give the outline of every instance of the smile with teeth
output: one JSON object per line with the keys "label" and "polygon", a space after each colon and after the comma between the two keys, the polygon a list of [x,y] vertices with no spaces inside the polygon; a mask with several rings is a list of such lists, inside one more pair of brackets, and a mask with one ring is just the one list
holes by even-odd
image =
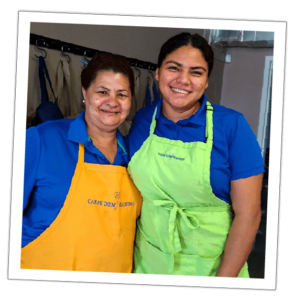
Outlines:
{"label": "smile with teeth", "polygon": [[181,90],[182,89],[173,88],[171,87],[172,90],[179,93],[185,94],[189,94],[190,92],[189,91]]}
{"label": "smile with teeth", "polygon": [[102,112],[109,113],[117,114],[120,112],[114,111],[110,111],[101,109]]}

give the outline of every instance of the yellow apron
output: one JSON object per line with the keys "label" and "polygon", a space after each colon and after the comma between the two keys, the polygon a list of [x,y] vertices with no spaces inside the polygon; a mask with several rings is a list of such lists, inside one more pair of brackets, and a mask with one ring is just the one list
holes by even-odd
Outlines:
{"label": "yellow apron", "polygon": [[67,197],[61,211],[53,222],[41,235],[22,249],[21,254],[21,268],[26,269],[66,270],[131,273],[133,264],[133,253],[136,225],[136,220],[140,213],[142,198],[129,176],[125,167],[119,166],[84,163],[84,145],[80,144],[77,165]]}

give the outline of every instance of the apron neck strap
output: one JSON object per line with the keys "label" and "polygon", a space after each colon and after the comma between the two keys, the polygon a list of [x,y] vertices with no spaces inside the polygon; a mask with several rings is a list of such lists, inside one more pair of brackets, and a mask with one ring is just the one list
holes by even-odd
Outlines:
{"label": "apron neck strap", "polygon": [[[210,102],[208,100],[206,103],[206,133],[205,131],[206,137],[206,141],[214,142],[213,141],[213,108]],[[156,125],[156,121],[155,117],[157,112],[157,107],[156,107],[152,118],[152,122],[150,128],[150,135],[153,135],[155,130]]]}
{"label": "apron neck strap", "polygon": [[213,142],[213,108],[210,102],[208,101],[207,100],[206,107],[206,140],[211,142],[212,140]]}
{"label": "apron neck strap", "polygon": [[83,164],[84,162],[84,144],[79,143],[79,147],[78,158],[78,163]]}
{"label": "apron neck strap", "polygon": [[150,135],[153,135],[155,130],[156,125],[156,121],[155,117],[157,112],[157,107],[156,107],[152,118],[152,122],[150,128]]}

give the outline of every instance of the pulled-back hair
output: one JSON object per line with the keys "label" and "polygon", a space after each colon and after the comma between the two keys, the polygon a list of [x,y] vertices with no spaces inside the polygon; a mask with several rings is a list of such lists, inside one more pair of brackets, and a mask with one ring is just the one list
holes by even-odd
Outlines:
{"label": "pulled-back hair", "polygon": [[83,89],[87,90],[91,84],[91,83],[95,81],[98,72],[108,71],[112,71],[115,73],[120,73],[127,76],[129,81],[130,86],[131,94],[134,95],[134,75],[129,62],[124,56],[108,53],[98,53],[91,59],[86,68],[83,69],[81,73],[81,82]]}
{"label": "pulled-back hair", "polygon": [[214,59],[214,54],[212,49],[206,39],[201,36],[197,34],[191,34],[187,32],[183,32],[168,39],[162,46],[159,54],[158,61],[158,68],[160,68],[164,59],[171,53],[179,48],[183,46],[190,46],[200,50],[205,60],[208,64],[208,78],[211,73],[213,67]]}

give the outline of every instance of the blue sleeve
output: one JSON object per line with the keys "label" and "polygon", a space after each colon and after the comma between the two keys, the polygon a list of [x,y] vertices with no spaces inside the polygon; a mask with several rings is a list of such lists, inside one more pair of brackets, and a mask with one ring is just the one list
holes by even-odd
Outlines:
{"label": "blue sleeve", "polygon": [[231,172],[231,180],[233,180],[250,177],[264,172],[264,165],[260,147],[256,138],[250,126],[246,120],[243,115],[239,115],[239,116],[236,120],[235,128],[232,132],[229,148],[229,156]]}
{"label": "blue sleeve", "polygon": [[146,139],[148,138],[150,129],[150,125],[152,120],[154,108],[152,105],[150,105],[139,110],[133,119],[131,128],[127,137],[128,151],[129,149],[130,159],[131,159],[134,154],[139,150]]}
{"label": "blue sleeve", "polygon": [[23,207],[23,211],[28,207],[30,195],[35,185],[36,176],[38,168],[40,157],[40,153],[41,147],[39,135],[36,127],[30,127],[26,132],[26,137],[25,156],[25,160],[24,183],[24,190]]}

